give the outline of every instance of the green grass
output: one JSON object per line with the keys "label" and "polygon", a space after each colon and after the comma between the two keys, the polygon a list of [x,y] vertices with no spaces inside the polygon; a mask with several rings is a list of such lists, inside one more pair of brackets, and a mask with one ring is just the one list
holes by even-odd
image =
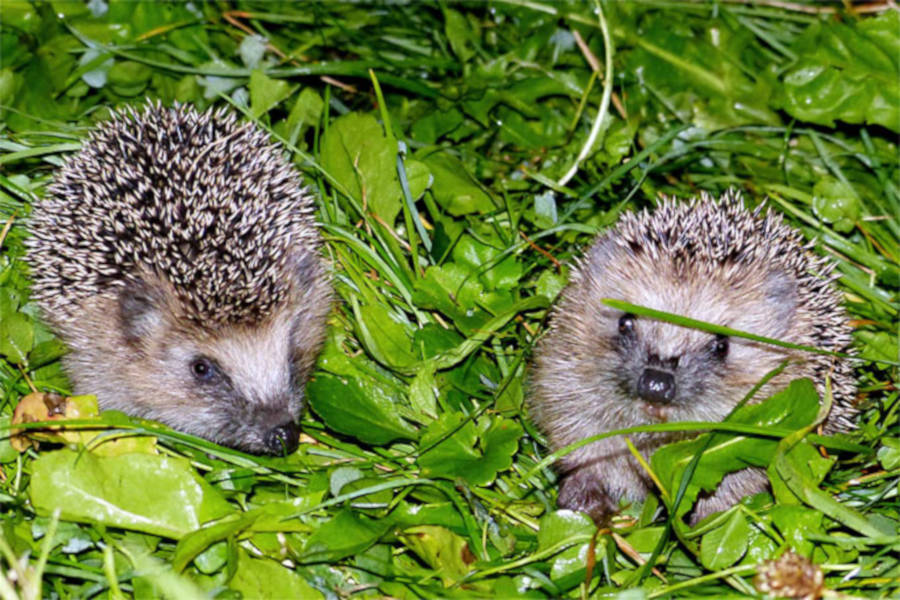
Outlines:
{"label": "green grass", "polygon": [[[7,431],[14,407],[32,390],[67,392],[59,361],[63,349],[29,301],[22,242],[30,204],[42,195],[55,169],[110,108],[156,100],[233,106],[281,141],[318,196],[318,212],[339,298],[303,422],[304,442],[290,458],[253,457],[116,413],[91,419],[91,399],[78,399],[81,433],[19,453],[0,438],[0,599],[92,597],[596,597],[650,598],[752,596],[758,565],[790,548],[821,566],[828,596],[887,598],[900,594],[900,433],[897,379],[900,270],[900,174],[896,139],[900,128],[900,14],[887,8],[857,15],[840,6],[648,1],[601,3],[610,41],[592,4],[510,0],[488,4],[129,3],[34,2],[4,1],[0,42],[0,431]],[[665,448],[649,464],[667,492],[624,509],[613,530],[599,531],[580,514],[555,511],[556,482],[547,448],[525,412],[529,355],[574,258],[623,211],[651,206],[662,194],[681,197],[739,187],[752,205],[765,199],[835,261],[853,325],[862,410],[859,429],[850,436],[815,436],[818,402],[811,387],[798,382],[771,402],[741,408],[726,425],[672,424],[702,433],[697,440]],[[692,529],[662,508],[683,516],[700,484],[738,457],[767,462],[774,488]],[[131,513],[101,511],[112,503]]]}

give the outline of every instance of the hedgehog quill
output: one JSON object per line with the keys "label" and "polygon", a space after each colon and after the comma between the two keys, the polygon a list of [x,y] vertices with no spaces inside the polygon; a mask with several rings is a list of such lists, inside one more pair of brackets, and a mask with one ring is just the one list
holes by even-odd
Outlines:
{"label": "hedgehog quill", "polygon": [[[739,195],[731,191],[718,201],[708,195],[682,203],[667,199],[654,211],[624,215],[615,227],[600,236],[573,269],[571,280],[552,314],[549,330],[536,349],[529,409],[534,420],[547,436],[554,450],[596,434],[637,425],[681,421],[721,421],[755,384],[788,357],[789,365],[761,389],[756,397],[762,399],[785,387],[793,378],[810,377],[822,395],[827,377],[831,376],[834,402],[825,424],[826,432],[846,431],[853,426],[855,383],[851,364],[829,356],[791,351],[743,339],[725,337],[617,311],[601,303],[602,298],[612,298],[781,340],[843,353],[850,346],[850,330],[831,272],[835,265],[812,253],[799,232],[784,224],[779,214],[745,209]],[[641,500],[650,488],[650,481],[619,435],[584,446],[563,458],[558,466],[563,475],[558,501],[561,507],[584,511],[600,523],[618,509],[620,499]],[[699,500],[693,512],[694,521],[728,507],[745,496],[764,490],[768,480],[762,470],[750,468],[727,475],[714,493]],[[659,447],[690,435],[681,433],[644,433],[631,439],[647,458]]]}
{"label": "hedgehog quill", "polygon": [[180,430],[254,453],[292,452],[298,445],[298,420],[304,404],[303,388],[322,345],[331,301],[330,279],[320,253],[320,238],[314,223],[314,203],[296,171],[262,131],[223,110],[202,112],[186,106],[167,108],[155,103],[140,110],[121,111],[95,129],[76,154],[57,172],[45,198],[33,206],[27,258],[32,268],[33,293],[45,319],[71,348],[63,362],[77,394],[96,394],[101,407],[160,421]]}

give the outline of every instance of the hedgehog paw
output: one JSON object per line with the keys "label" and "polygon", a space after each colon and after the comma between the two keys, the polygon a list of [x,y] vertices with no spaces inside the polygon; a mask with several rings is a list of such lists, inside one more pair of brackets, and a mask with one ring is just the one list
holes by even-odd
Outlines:
{"label": "hedgehog paw", "polygon": [[589,471],[580,471],[576,470],[567,475],[561,485],[558,497],[558,507],[582,512],[590,516],[599,527],[607,524],[610,518],[618,509],[618,504],[598,482]]}

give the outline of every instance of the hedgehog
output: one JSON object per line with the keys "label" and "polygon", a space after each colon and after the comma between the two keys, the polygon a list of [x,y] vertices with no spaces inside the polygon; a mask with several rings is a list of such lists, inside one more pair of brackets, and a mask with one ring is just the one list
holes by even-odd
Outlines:
{"label": "hedgehog", "polygon": [[80,149],[58,170],[43,199],[33,205],[26,257],[32,272],[32,294],[45,320],[70,348],[62,363],[77,394],[96,394],[100,407],[154,420],[224,445],[258,454],[292,452],[299,443],[298,421],[304,404],[304,386],[323,343],[331,299],[331,284],[314,218],[315,203],[293,167],[263,131],[223,109],[202,112],[185,105],[168,108],[152,102],[141,109],[117,110],[91,133]]}
{"label": "hedgehog", "polygon": [[[573,266],[571,279],[552,311],[548,330],[535,349],[529,399],[530,414],[554,450],[606,431],[647,424],[682,421],[721,421],[764,376],[788,358],[788,366],[759,390],[755,398],[765,398],[797,378],[809,377],[823,394],[827,377],[831,378],[834,403],[824,425],[827,432],[845,431],[853,427],[855,382],[851,364],[832,356],[793,351],[740,338],[730,338],[618,311],[600,301],[608,297],[784,341],[843,353],[849,346],[851,329],[834,284],[834,263],[812,252],[812,245],[771,210],[746,210],[738,192],[728,191],[720,200],[706,194],[683,203],[666,197],[655,210],[624,214],[615,226],[598,237],[584,256]],[[558,498],[558,506],[588,513],[598,523],[606,522],[619,507],[619,500],[640,501],[652,484],[619,435],[575,449],[557,464],[562,477]],[[752,467],[727,475],[714,493],[700,498],[692,514],[693,523],[767,487],[764,471]],[[647,458],[660,446],[687,437],[684,433],[642,433],[630,439]]]}

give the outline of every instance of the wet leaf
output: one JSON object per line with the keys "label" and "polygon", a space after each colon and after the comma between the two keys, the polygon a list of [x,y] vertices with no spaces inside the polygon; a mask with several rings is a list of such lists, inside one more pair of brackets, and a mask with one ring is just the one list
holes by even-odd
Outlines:
{"label": "wet leaf", "polygon": [[41,454],[33,463],[29,497],[38,513],[47,515],[59,508],[63,519],[117,527],[178,539],[210,520],[223,517],[233,511],[227,502],[199,476],[186,459],[161,455],[133,454],[111,457],[96,456],[89,452],[75,452],[65,449]]}
{"label": "wet leaf", "polygon": [[512,463],[512,456],[518,446],[518,441],[523,432],[521,427],[514,421],[499,417],[492,418],[482,417],[477,422],[468,421],[465,416],[458,413],[446,413],[428,427],[423,434],[420,443],[421,452],[417,461],[426,477],[462,478],[472,485],[484,485],[492,481],[498,472],[508,469]]}
{"label": "wet leaf", "polygon": [[402,542],[432,568],[437,576],[441,578],[445,586],[449,586],[463,578],[471,569],[470,564],[475,560],[464,539],[443,527],[435,526],[418,526],[405,529],[399,536]]}
{"label": "wet leaf", "polygon": [[397,150],[384,135],[382,127],[371,114],[350,113],[337,119],[330,124],[322,139],[321,158],[323,168],[345,185],[349,192],[369,211],[389,225],[393,224],[401,208],[402,193],[397,175],[396,162]]}
{"label": "wet leaf", "polygon": [[832,178],[823,178],[813,187],[813,209],[816,215],[828,223],[833,224],[835,231],[850,232],[855,226],[860,211],[859,200],[854,190],[847,184]]}
{"label": "wet leaf", "polygon": [[314,588],[301,577],[290,569],[273,560],[267,559],[251,558],[245,551],[240,550],[237,570],[229,584],[230,588],[242,594],[246,598],[295,598],[303,600],[319,600],[325,597],[322,593]]}
{"label": "wet leaf", "polygon": [[386,366],[404,370],[419,362],[412,345],[412,328],[410,323],[388,310],[382,303],[370,303],[363,305],[354,311],[358,317],[357,322],[357,329],[360,334],[360,339],[374,358]]}
{"label": "wet leaf", "polygon": [[326,561],[333,562],[345,557],[357,554],[376,543],[386,532],[390,524],[385,521],[373,520],[348,510],[343,510],[316,530],[310,537],[304,548],[303,555],[304,560],[311,561]]}
{"label": "wet leaf", "polygon": [[797,41],[794,50],[798,55],[797,61],[783,74],[781,95],[775,101],[796,119],[831,126],[838,120],[853,123],[878,124],[900,133],[900,89],[896,84],[900,76],[900,42],[897,32],[900,28],[900,15],[895,11],[886,11],[878,17],[861,21],[841,21],[816,22]]}
{"label": "wet leaf", "polygon": [[740,511],[734,511],[724,523],[705,534],[701,539],[700,552],[700,558],[704,566],[711,570],[721,570],[734,564],[743,556],[747,549],[750,532],[750,527],[744,514]]}
{"label": "wet leaf", "polygon": [[251,73],[249,82],[250,110],[252,117],[258,118],[268,112],[291,94],[293,90],[292,86],[287,81],[272,79],[259,70],[255,70]]}
{"label": "wet leaf", "polygon": [[877,457],[883,468],[887,470],[892,470],[900,467],[900,438],[883,438],[882,445],[878,450]]}
{"label": "wet leaf", "polygon": [[397,439],[415,439],[417,435],[416,431],[398,416],[393,405],[396,399],[387,395],[381,388],[362,385],[358,380],[325,374],[320,374],[307,385],[310,406],[330,427],[339,432],[354,436],[363,441],[374,444],[385,444]]}
{"label": "wet leaf", "polygon": [[434,182],[431,189],[438,204],[454,217],[477,212],[482,213],[493,210],[494,205],[490,197],[471,177],[463,164],[457,159],[445,153],[431,154],[426,157],[417,157],[428,166],[434,178]]}

